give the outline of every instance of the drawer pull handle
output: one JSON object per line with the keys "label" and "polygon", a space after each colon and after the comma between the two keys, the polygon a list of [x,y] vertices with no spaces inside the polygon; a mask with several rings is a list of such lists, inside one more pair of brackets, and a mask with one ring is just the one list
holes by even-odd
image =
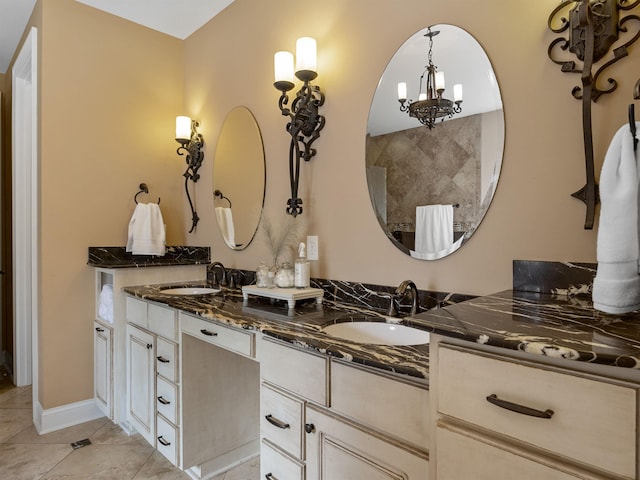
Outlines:
{"label": "drawer pull handle", "polygon": [[265,479],[270,480],[278,480],[272,473],[268,473],[265,475]]}
{"label": "drawer pull handle", "polygon": [[161,356],[158,356],[157,359],[159,362],[164,363],[170,363],[170,360],[167,359]]}
{"label": "drawer pull handle", "polygon": [[161,396],[157,397],[157,398],[160,403],[164,405],[169,405],[171,402],[165,399]]}
{"label": "drawer pull handle", "polygon": [[96,332],[104,332],[104,329],[102,328],[97,327],[95,328]]}
{"label": "drawer pull handle", "polygon": [[209,331],[205,329],[201,329],[200,332],[205,335],[210,336],[217,336],[218,334],[214,332]]}
{"label": "drawer pull handle", "polygon": [[306,433],[310,434],[315,432],[315,426],[314,424],[310,424],[308,423],[307,425],[306,423],[304,428]]}
{"label": "drawer pull handle", "polygon": [[160,443],[164,446],[170,446],[171,444],[171,443],[167,441],[162,437],[164,436],[158,436],[157,438]]}
{"label": "drawer pull handle", "polygon": [[277,427],[282,429],[286,429],[290,428],[290,425],[274,417],[270,414],[269,414],[265,416],[265,418],[268,422]]}
{"label": "drawer pull handle", "polygon": [[518,404],[514,403],[504,400],[498,398],[496,394],[492,394],[488,396],[487,395],[486,400],[490,403],[497,406],[520,414],[541,418],[548,419],[552,418],[554,411],[549,409],[544,411],[535,409]]}

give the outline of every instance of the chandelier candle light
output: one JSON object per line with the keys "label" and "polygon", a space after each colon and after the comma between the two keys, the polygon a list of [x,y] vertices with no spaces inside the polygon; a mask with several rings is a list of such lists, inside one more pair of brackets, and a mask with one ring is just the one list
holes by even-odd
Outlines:
{"label": "chandelier candle light", "polygon": [[325,97],[318,86],[309,83],[317,77],[317,54],[316,41],[312,38],[304,37],[297,40],[296,45],[296,64],[295,77],[304,82],[291,104],[291,108],[287,107],[289,100],[287,92],[294,88],[294,57],[290,52],[282,51],[276,53],[274,57],[275,82],[274,87],[282,93],[278,104],[283,116],[290,117],[285,129],[291,136],[289,155],[289,164],[291,195],[287,204],[286,212],[295,217],[303,211],[301,198],[298,197],[298,192],[300,165],[300,159],[308,161],[316,154],[316,150],[310,146],[320,136],[320,132],[326,123],[324,117],[318,113],[319,107],[323,105]]}
{"label": "chandelier candle light", "polygon": [[197,130],[199,123],[186,116],[178,116],[176,119],[176,141],[180,144],[177,150],[177,154],[181,156],[186,154],[186,159],[187,169],[183,175],[185,178],[185,190],[192,214],[192,226],[188,233],[192,233],[195,229],[199,220],[199,217],[194,207],[188,187],[188,181],[191,180],[195,184],[200,177],[198,171],[201,166],[204,157],[203,148],[203,136]]}
{"label": "chandelier candle light", "polygon": [[[457,84],[453,86],[454,101],[444,98],[445,84],[444,72],[438,72],[432,61],[433,37],[439,34],[439,31],[431,31],[431,27],[424,36],[429,38],[428,64],[420,77],[418,101],[409,100],[407,105],[407,83],[398,83],[398,99],[401,105],[400,109],[403,113],[408,111],[410,116],[416,118],[430,129],[434,128],[438,119],[442,120],[446,117],[450,118],[454,115],[461,112],[462,94],[462,84]],[[423,90],[423,82],[426,76],[425,92]]]}

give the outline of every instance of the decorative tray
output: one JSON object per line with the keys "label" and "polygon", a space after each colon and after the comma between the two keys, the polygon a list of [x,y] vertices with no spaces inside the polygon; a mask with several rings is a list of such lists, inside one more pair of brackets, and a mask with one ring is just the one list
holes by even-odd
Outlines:
{"label": "decorative tray", "polygon": [[246,285],[242,287],[243,299],[246,303],[250,295],[255,295],[272,299],[285,300],[288,302],[288,308],[291,309],[295,308],[295,301],[304,299],[315,298],[317,304],[322,304],[324,292],[322,289],[316,288],[282,288],[276,287],[272,288],[262,287],[258,287],[254,285]]}

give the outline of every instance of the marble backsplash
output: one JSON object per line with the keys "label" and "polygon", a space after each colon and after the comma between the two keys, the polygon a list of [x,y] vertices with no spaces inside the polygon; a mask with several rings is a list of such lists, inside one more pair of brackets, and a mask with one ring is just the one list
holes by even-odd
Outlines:
{"label": "marble backsplash", "polygon": [[210,247],[186,246],[167,246],[165,255],[161,257],[150,255],[134,255],[126,251],[126,248],[122,246],[114,247],[88,247],[88,265],[95,267],[113,268],[143,267],[177,265],[186,265],[207,264],[211,262],[210,253]]}
{"label": "marble backsplash", "polygon": [[517,291],[533,293],[572,296],[591,295],[593,282],[597,269],[597,263],[552,262],[546,261],[535,261],[513,260],[513,290]]}

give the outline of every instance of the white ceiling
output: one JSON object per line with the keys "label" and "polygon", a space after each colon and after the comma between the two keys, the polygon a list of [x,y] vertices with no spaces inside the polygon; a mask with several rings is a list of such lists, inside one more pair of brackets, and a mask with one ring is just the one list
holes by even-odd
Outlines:
{"label": "white ceiling", "polygon": [[[235,0],[76,0],[76,1],[184,40]],[[37,0],[0,0],[0,73],[5,73],[14,54],[21,36]]]}

